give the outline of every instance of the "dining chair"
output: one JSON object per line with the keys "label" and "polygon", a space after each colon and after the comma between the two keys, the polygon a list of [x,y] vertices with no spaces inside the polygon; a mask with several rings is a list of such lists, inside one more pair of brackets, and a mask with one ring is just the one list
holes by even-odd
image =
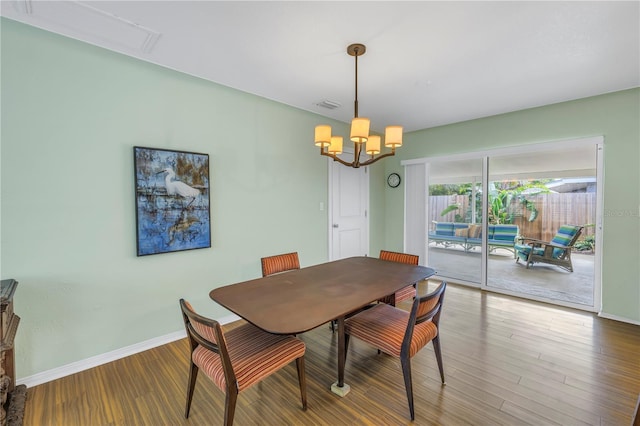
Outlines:
{"label": "dining chair", "polygon": [[261,258],[262,272],[263,277],[296,269],[300,269],[300,265],[297,251],[296,252],[288,253],[265,257]]}
{"label": "dining chair", "polygon": [[[379,255],[379,259],[389,261],[414,265],[419,265],[419,256],[415,255],[391,251],[381,250]],[[415,283],[398,290],[395,294],[389,295],[377,300],[377,303],[384,303],[396,306],[397,302],[411,298],[412,298],[416,295]],[[357,311],[350,314],[347,317],[354,315],[362,310],[370,309],[375,304],[370,304]],[[337,321],[333,320],[330,324],[333,333],[337,327]]]}
{"label": "dining chair", "polygon": [[[419,256],[417,255],[381,250],[379,255],[379,259],[383,260],[414,265],[419,265]],[[392,295],[389,295],[379,300],[379,302],[386,303],[394,306],[401,301],[413,298],[416,294],[415,283],[413,285],[407,286],[399,290]]]}
{"label": "dining chair", "polygon": [[295,360],[297,368],[303,410],[307,410],[306,386],[304,357],[305,353],[305,344],[300,340],[292,336],[270,334],[249,323],[224,331],[219,322],[197,314],[187,300],[180,299],[180,305],[186,330],[190,345],[190,365],[185,412],[185,418],[188,418],[198,372],[202,370],[226,395],[225,402],[224,426],[232,426],[238,394],[271,375]]}
{"label": "dining chair", "polygon": [[395,307],[388,304],[379,304],[352,317],[345,320],[345,362],[350,337],[355,337],[392,356],[400,358],[408,401],[411,420],[415,420],[411,368],[411,358],[432,340],[442,384],[445,384],[444,374],[439,335],[439,325],[446,284],[444,280],[433,292],[415,298],[410,312]]}

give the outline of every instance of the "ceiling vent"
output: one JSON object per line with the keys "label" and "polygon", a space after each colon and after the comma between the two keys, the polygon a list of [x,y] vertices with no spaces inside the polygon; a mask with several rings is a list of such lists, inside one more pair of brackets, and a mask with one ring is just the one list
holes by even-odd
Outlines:
{"label": "ceiling vent", "polygon": [[341,103],[329,100],[324,100],[316,104],[317,106],[332,110],[341,107]]}

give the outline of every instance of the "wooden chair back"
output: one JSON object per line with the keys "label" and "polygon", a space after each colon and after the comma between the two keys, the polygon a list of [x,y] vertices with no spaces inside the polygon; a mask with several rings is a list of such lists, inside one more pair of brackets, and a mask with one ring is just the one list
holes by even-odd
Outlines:
{"label": "wooden chair back", "polygon": [[419,265],[419,256],[417,255],[403,253],[384,250],[380,250],[379,258],[382,260],[393,261],[393,262],[409,264],[414,265]]}
{"label": "wooden chair back", "polygon": [[[223,366],[227,386],[236,382],[236,377],[231,363],[222,328],[219,322],[196,313],[190,303],[180,298],[180,305],[184,323],[190,345],[190,354],[200,345],[211,351],[220,355]],[[189,400],[185,417],[188,417],[190,402]]]}
{"label": "wooden chair back", "polygon": [[291,252],[293,253],[288,253],[265,257],[261,258],[262,272],[263,277],[296,269],[300,269],[299,257],[297,252]]}
{"label": "wooden chair back", "polygon": [[429,321],[433,322],[438,329],[440,318],[447,283],[443,281],[435,290],[428,294],[415,298],[411,309],[406,332],[403,341],[401,354],[406,352],[407,356],[412,340],[415,326],[424,322]]}
{"label": "wooden chair back", "polygon": [[[389,261],[413,265],[419,265],[419,256],[411,254],[397,252],[384,250],[380,250],[379,259]],[[403,288],[392,294],[378,300],[381,303],[386,303],[396,307],[397,303],[414,297],[416,293],[415,286],[415,282],[414,284]]]}

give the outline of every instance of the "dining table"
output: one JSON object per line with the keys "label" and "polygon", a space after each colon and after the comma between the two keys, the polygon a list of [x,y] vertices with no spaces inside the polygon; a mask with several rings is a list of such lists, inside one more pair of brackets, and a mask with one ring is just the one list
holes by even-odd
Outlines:
{"label": "dining table", "polygon": [[387,261],[372,257],[363,256],[340,259],[278,274],[219,287],[211,290],[209,294],[211,299],[250,323],[268,332],[276,334],[298,335],[335,320],[337,324],[338,338],[338,380],[331,385],[331,390],[342,397],[349,392],[350,387],[344,383],[345,354],[345,336],[344,321],[347,316],[386,296],[394,294],[398,290],[433,276],[437,272],[432,268]]}

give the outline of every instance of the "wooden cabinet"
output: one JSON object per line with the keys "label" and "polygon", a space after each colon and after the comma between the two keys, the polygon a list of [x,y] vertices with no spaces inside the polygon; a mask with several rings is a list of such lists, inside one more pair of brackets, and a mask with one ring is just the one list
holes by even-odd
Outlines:
{"label": "wooden cabinet", "polygon": [[18,282],[13,279],[8,279],[0,281],[0,303],[1,307],[0,328],[0,408],[0,425],[21,425],[24,414],[24,406],[26,398],[26,387],[23,385],[16,387],[14,342],[20,320],[19,316],[15,315],[13,307],[13,298]]}

